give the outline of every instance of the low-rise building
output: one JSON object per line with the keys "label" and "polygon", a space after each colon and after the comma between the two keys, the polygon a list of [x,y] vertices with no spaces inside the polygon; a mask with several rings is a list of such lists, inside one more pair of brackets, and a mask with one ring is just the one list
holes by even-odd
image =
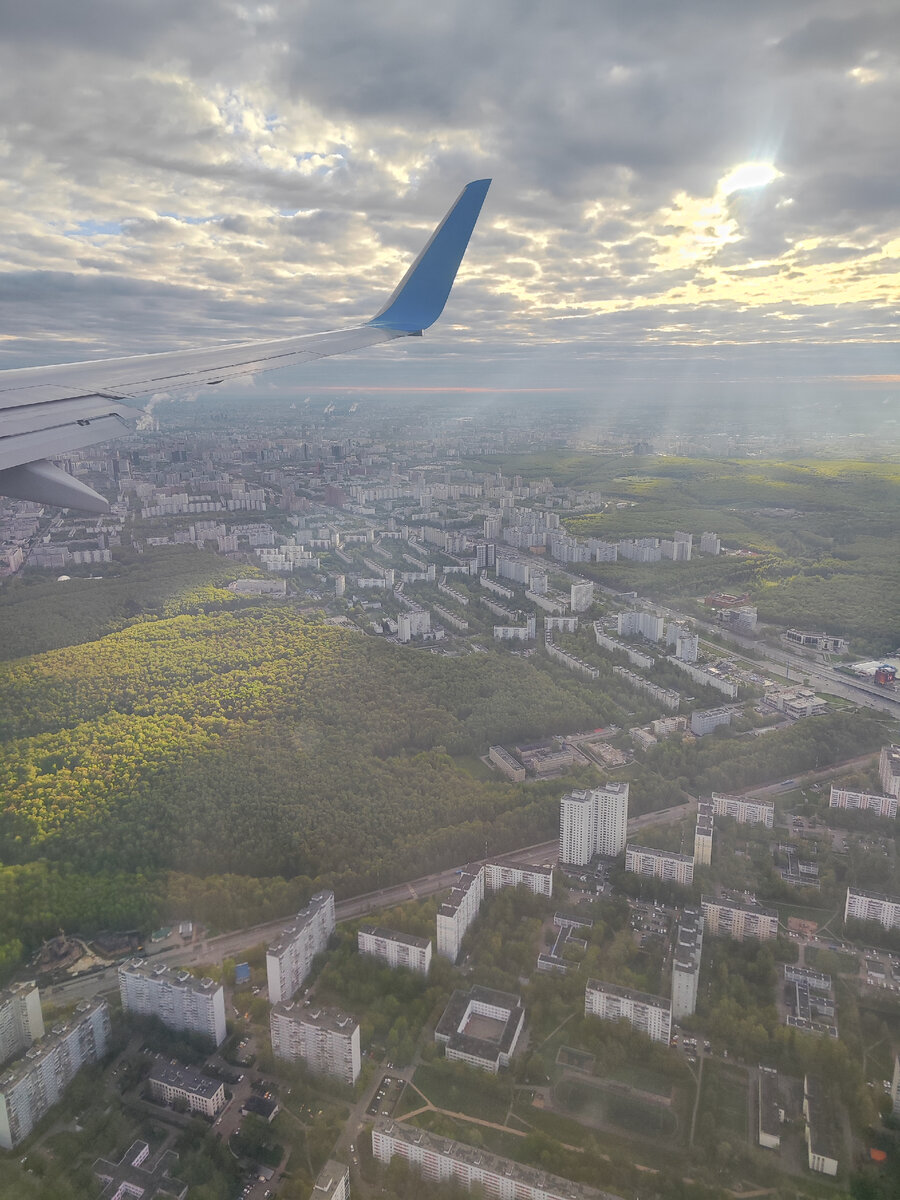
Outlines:
{"label": "low-rise building", "polygon": [[779,1149],[781,1141],[781,1127],[784,1121],[785,1113],[780,1100],[777,1070],[760,1066],[758,1070],[758,1142],[763,1148]]}
{"label": "low-rise building", "polygon": [[450,1060],[463,1062],[494,1074],[502,1067],[507,1067],[514,1053],[524,1026],[525,1010],[520,996],[476,985],[471,991],[455,990],[435,1029],[435,1041],[445,1046],[446,1057]]}
{"label": "low-rise building", "polygon": [[436,933],[437,953],[456,963],[464,934],[476,917],[484,897],[485,875],[483,866],[473,871],[459,871],[457,882],[447,899],[439,907],[436,917]]}
{"label": "low-rise building", "polygon": [[358,1023],[350,1016],[335,1010],[298,1002],[279,1002],[270,1010],[270,1029],[272,1049],[275,1056],[290,1061],[303,1060],[312,1072],[334,1076],[350,1085],[355,1083],[361,1068],[361,1059]]}
{"label": "low-rise building", "polygon": [[819,1077],[806,1075],[804,1079],[804,1094],[803,1111],[806,1122],[805,1137],[808,1149],[808,1169],[832,1176],[836,1176],[843,1147],[843,1137],[836,1107]]}
{"label": "low-rise building", "polygon": [[763,908],[754,902],[733,900],[725,897],[701,896],[701,906],[705,931],[712,936],[726,936],[739,941],[754,939],[762,941],[773,939],[777,936],[778,924],[778,910]]}
{"label": "low-rise building", "polygon": [[694,857],[670,851],[665,851],[632,843],[626,846],[625,871],[658,878],[684,886],[690,886],[693,881]]}
{"label": "low-rise building", "polygon": [[105,1055],[110,1035],[109,1004],[103,999],[85,1000],[78,1005],[72,1018],[64,1023],[53,1027],[50,1035],[27,1051],[25,1057],[0,1075],[0,1148],[11,1150],[26,1137],[37,1123],[61,1098],[65,1089],[83,1065],[97,1062]]}
{"label": "low-rise building", "polygon": [[610,1021],[626,1020],[636,1029],[646,1034],[654,1041],[669,1044],[671,1036],[672,1010],[671,1002],[662,997],[637,991],[597,980],[588,980],[585,992],[585,1016],[594,1016]]}
{"label": "low-rise building", "polygon": [[368,924],[360,927],[358,931],[358,948],[361,953],[379,958],[393,968],[402,967],[427,975],[430,968],[432,953],[432,944],[430,940],[402,932]]}
{"label": "low-rise building", "polygon": [[453,1182],[468,1190],[478,1186],[484,1195],[503,1200],[618,1200],[618,1198],[582,1183],[575,1183],[550,1175],[543,1171],[437,1135],[409,1125],[379,1119],[375,1123],[372,1134],[373,1157],[386,1166],[395,1157],[400,1157],[430,1182]]}
{"label": "low-rise building", "polygon": [[176,1170],[179,1156],[169,1148],[151,1156],[149,1144],[136,1139],[117,1164],[101,1158],[94,1161],[91,1169],[103,1185],[99,1200],[123,1200],[127,1197],[133,1197],[139,1200],[183,1200],[188,1191],[188,1185],[171,1174]]}
{"label": "low-rise building", "polygon": [[224,1083],[206,1076],[193,1068],[165,1060],[156,1062],[148,1077],[148,1085],[153,1098],[171,1105],[179,1101],[183,1102],[191,1113],[198,1113],[212,1118],[226,1105]]}
{"label": "low-rise building", "polygon": [[524,782],[526,777],[526,770],[522,763],[501,746],[497,745],[489,747],[488,758],[505,775],[514,782]]}
{"label": "low-rise building", "polygon": [[721,725],[730,725],[733,713],[731,708],[720,707],[715,709],[694,711],[691,715],[690,725],[691,731],[695,736],[703,736],[711,732]]}
{"label": "low-rise building", "polygon": [[900,898],[851,887],[847,888],[844,920],[853,919],[867,921],[878,921],[884,928],[889,930],[900,926]]}

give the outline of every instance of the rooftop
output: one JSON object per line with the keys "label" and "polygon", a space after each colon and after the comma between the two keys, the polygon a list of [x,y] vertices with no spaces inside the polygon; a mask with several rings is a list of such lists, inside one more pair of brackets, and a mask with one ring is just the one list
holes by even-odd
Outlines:
{"label": "rooftop", "polygon": [[157,1061],[148,1077],[151,1082],[156,1082],[185,1091],[205,1099],[212,1099],[224,1086],[222,1082],[203,1075],[194,1068],[177,1063]]}
{"label": "rooftop", "polygon": [[211,994],[220,989],[221,985],[207,977],[199,979],[187,970],[169,967],[140,958],[134,958],[119,968],[119,973],[132,976],[139,975],[165,984],[170,987]]}
{"label": "rooftop", "polygon": [[271,954],[278,954],[290,947],[307,925],[334,897],[332,891],[325,891],[312,896],[307,906],[298,913],[293,924],[283,930],[281,936],[268,946],[267,952]]}
{"label": "rooftop", "polygon": [[693,857],[679,853],[659,849],[634,843],[628,843],[626,847],[626,853],[634,853],[659,858],[688,863],[693,863]]}
{"label": "rooftop", "polygon": [[55,1025],[48,1036],[28,1050],[24,1058],[7,1068],[0,1076],[0,1092],[4,1092],[19,1082],[32,1071],[33,1067],[45,1058],[91,1014],[100,1010],[108,1009],[107,1001],[99,996],[79,1003],[72,1017],[66,1022]]}
{"label": "rooftop", "polygon": [[652,1006],[670,1010],[671,1006],[670,1000],[657,995],[644,993],[618,985],[594,979],[589,979],[585,991],[596,991]]}
{"label": "rooftop", "polygon": [[359,927],[359,933],[365,934],[386,940],[408,945],[415,948],[424,949],[429,945],[429,939],[374,925],[366,924]]}
{"label": "rooftop", "polygon": [[777,910],[763,907],[754,901],[738,901],[724,896],[720,897],[703,895],[701,899],[701,904],[771,917],[778,917]]}
{"label": "rooftop", "polygon": [[119,1195],[131,1195],[140,1196],[147,1200],[154,1200],[158,1197],[174,1198],[183,1200],[189,1186],[169,1173],[177,1166],[178,1154],[170,1150],[156,1156],[151,1156],[147,1142],[136,1140],[117,1163],[98,1158],[91,1167],[104,1186],[99,1200],[107,1200]]}
{"label": "rooftop", "polygon": [[272,1017],[282,1016],[295,1022],[349,1035],[359,1026],[355,1018],[336,1009],[304,1004],[302,1001],[278,1002],[270,1009]]}

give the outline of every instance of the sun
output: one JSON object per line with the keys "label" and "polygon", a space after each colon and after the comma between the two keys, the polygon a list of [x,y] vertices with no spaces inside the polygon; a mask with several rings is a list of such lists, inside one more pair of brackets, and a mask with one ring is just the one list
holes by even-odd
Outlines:
{"label": "sun", "polygon": [[771,162],[755,161],[740,163],[719,180],[718,191],[722,194],[727,196],[736,191],[755,188],[765,186],[783,175]]}

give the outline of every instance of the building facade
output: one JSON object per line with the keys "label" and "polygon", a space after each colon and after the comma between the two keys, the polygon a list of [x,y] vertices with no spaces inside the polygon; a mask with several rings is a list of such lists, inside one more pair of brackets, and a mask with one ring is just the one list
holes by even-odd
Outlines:
{"label": "building facade", "polygon": [[313,896],[306,908],[299,912],[293,925],[284,930],[280,938],[268,947],[266,960],[269,999],[272,1004],[291,999],[309,974],[314,956],[325,949],[335,927],[334,894],[329,890]]}
{"label": "building facade", "polygon": [[329,1160],[320,1172],[309,1200],[350,1200],[350,1176],[348,1167],[333,1160]]}
{"label": "building facade", "polygon": [[845,920],[852,919],[867,921],[877,921],[887,930],[900,927],[900,898],[854,888],[848,886],[845,907]]}
{"label": "building facade", "polygon": [[704,896],[700,899],[705,931],[712,936],[726,936],[739,941],[753,939],[762,941],[773,939],[777,936],[778,922],[777,910],[764,908],[753,903],[742,903],[722,897]]}
{"label": "building facade", "polygon": [[832,784],[830,794],[829,806],[833,808],[839,808],[872,812],[879,816],[892,819],[896,818],[898,801],[897,796],[879,795],[839,788]]}
{"label": "building facade", "polygon": [[684,886],[692,885],[693,879],[694,861],[693,857],[630,843],[626,847],[625,871],[658,878]]}
{"label": "building facade", "polygon": [[223,986],[208,978],[199,979],[182,969],[172,969],[140,959],[135,959],[118,970],[119,988],[123,1009],[138,1015],[156,1017],[170,1029],[192,1033],[207,1039],[217,1046],[225,1040],[226,1028]]}
{"label": "building facade", "polygon": [[694,841],[694,866],[709,866],[711,862],[714,834],[714,820],[712,808],[712,804],[708,802],[699,802]]}
{"label": "building facade", "polygon": [[361,1067],[361,1056],[358,1023],[350,1016],[338,1011],[296,1002],[279,1002],[270,1010],[270,1034],[274,1056],[290,1061],[303,1060],[311,1071],[336,1077],[349,1085],[356,1083]]}
{"label": "building facade", "polygon": [[526,886],[532,893],[553,897],[553,872],[550,865],[512,864],[497,862],[489,862],[484,865],[485,891],[496,891],[506,887]]}
{"label": "building facade", "polygon": [[588,980],[585,992],[585,1016],[592,1016],[611,1021],[626,1020],[636,1029],[646,1034],[654,1041],[669,1045],[671,1037],[672,1009],[671,1002],[663,997],[643,993],[597,980]]}
{"label": "building facade", "polygon": [[26,1057],[0,1076],[0,1147],[9,1150],[19,1144],[31,1131],[35,1125],[60,1099],[65,1089],[83,1065],[99,1061],[105,1055],[110,1035],[109,1005],[101,998],[80,1003],[72,1018],[64,1024],[54,1027],[50,1034],[40,1045],[29,1050]]}
{"label": "building facade", "polygon": [[360,952],[380,959],[393,968],[403,967],[427,976],[430,967],[432,955],[432,944],[430,940],[401,932],[367,924],[360,927],[358,931],[358,948]]}
{"label": "building facade", "polygon": [[38,988],[33,982],[14,984],[0,992],[0,1066],[23,1051],[45,1034]]}
{"label": "building facade", "polygon": [[720,725],[732,723],[732,710],[728,708],[717,708],[715,709],[694,711],[691,715],[690,726],[691,732],[696,736],[703,736],[711,732]]}
{"label": "building facade", "polygon": [[879,759],[879,773],[884,793],[900,799],[900,745],[891,744],[882,748]]}
{"label": "building facade", "polygon": [[723,795],[712,792],[713,815],[731,817],[739,823],[750,824],[761,824],[770,829],[774,827],[774,805],[773,801],[757,800]]}
{"label": "building facade", "polygon": [[447,900],[442,903],[436,915],[436,934],[437,952],[452,962],[456,962],[465,932],[477,916],[485,892],[485,872],[482,866],[475,871],[459,871],[458,881]]}
{"label": "building facade", "polygon": [[627,835],[628,801],[629,786],[627,782],[616,782],[586,791],[573,791],[562,797],[560,804],[560,862],[580,866],[587,865],[596,854],[612,857],[621,853],[625,848]]}
{"label": "building facade", "polygon": [[469,1191],[478,1186],[484,1196],[497,1200],[619,1200],[586,1184],[570,1182],[531,1167],[405,1124],[380,1119],[375,1122],[372,1134],[373,1157],[385,1166],[395,1157],[402,1158],[429,1182],[453,1182]]}

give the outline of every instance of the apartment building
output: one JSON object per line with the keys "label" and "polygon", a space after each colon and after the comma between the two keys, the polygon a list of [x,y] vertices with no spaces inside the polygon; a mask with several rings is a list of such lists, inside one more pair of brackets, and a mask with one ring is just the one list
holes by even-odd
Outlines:
{"label": "apartment building", "polygon": [[432,954],[432,940],[373,925],[367,924],[360,927],[358,931],[358,948],[360,952],[378,958],[393,968],[403,967],[427,976],[430,967]]}
{"label": "apartment building", "polygon": [[320,1172],[309,1200],[350,1200],[350,1176],[348,1167],[333,1160],[329,1160]]}
{"label": "apartment building", "polygon": [[355,1083],[361,1068],[361,1059],[358,1023],[350,1016],[335,1010],[298,1002],[279,1002],[270,1010],[270,1034],[274,1056],[290,1061],[303,1060],[312,1072],[334,1076],[351,1085]]}
{"label": "apartment building", "polygon": [[867,921],[878,921],[887,930],[900,927],[900,897],[891,897],[884,894],[848,887],[845,905],[845,920],[852,919]]}
{"label": "apartment building", "polygon": [[291,999],[309,974],[314,956],[325,949],[335,927],[334,894],[329,890],[313,896],[307,906],[297,914],[295,922],[283,931],[282,935],[268,947],[266,958],[269,1000],[272,1004]]}
{"label": "apartment building", "polygon": [[636,1029],[646,1034],[654,1041],[668,1044],[671,1037],[672,1009],[670,1001],[662,997],[637,991],[597,980],[588,980],[585,992],[585,1016],[592,1016],[611,1021],[626,1020]]}
{"label": "apartment building", "polygon": [[708,802],[699,802],[698,807],[698,813],[694,841],[694,860],[695,866],[703,866],[711,864],[714,830],[713,805]]}
{"label": "apartment building", "polygon": [[436,916],[436,934],[437,952],[456,963],[464,934],[477,915],[484,897],[485,885],[485,872],[483,866],[474,871],[460,871],[457,882],[448,898],[441,904]]}
{"label": "apartment building", "polygon": [[60,1099],[65,1089],[83,1065],[99,1061],[105,1055],[110,1035],[109,1005],[101,998],[80,1003],[70,1021],[53,1028],[49,1036],[39,1045],[27,1051],[25,1058],[0,1075],[0,1148],[10,1150],[26,1138],[36,1124]]}
{"label": "apartment building", "polygon": [[713,812],[715,816],[726,816],[731,817],[739,823],[750,824],[761,824],[770,829],[774,827],[774,803],[770,801],[727,796],[713,792],[712,797]]}
{"label": "apartment building", "polygon": [[560,803],[560,839],[559,860],[563,863],[581,866],[587,865],[596,854],[612,857],[621,853],[625,847],[627,835],[628,803],[629,786],[627,782],[613,782],[591,790],[570,792],[562,797]]}
{"label": "apartment building", "polygon": [[806,1120],[805,1138],[808,1149],[808,1169],[831,1176],[836,1176],[843,1147],[843,1135],[840,1118],[831,1097],[818,1076],[806,1075],[804,1079],[804,1090],[803,1113]]}
{"label": "apartment building", "polygon": [[884,793],[890,796],[900,798],[900,745],[891,744],[882,748],[879,759],[879,773]]}
{"label": "apartment building", "polygon": [[527,886],[533,893],[552,897],[553,885],[553,873],[551,865],[511,864],[496,862],[485,863],[484,870],[486,891],[496,891],[506,887]]}
{"label": "apartment building", "polygon": [[170,1105],[180,1100],[185,1103],[189,1112],[196,1113],[212,1118],[226,1106],[224,1083],[204,1075],[191,1067],[164,1060],[156,1062],[148,1077],[148,1085],[152,1097]]}
{"label": "apartment building", "polygon": [[672,971],[672,998],[671,1003],[672,1019],[676,1022],[696,1011],[703,936],[703,919],[700,910],[686,907],[679,923],[673,954]]}
{"label": "apartment building", "polygon": [[721,551],[721,541],[717,534],[713,532],[702,532],[699,545],[700,552],[704,554],[719,555]]}
{"label": "apartment building", "polygon": [[658,878],[685,886],[691,885],[693,881],[694,860],[692,856],[687,856],[682,854],[629,843],[626,848],[625,871]]}
{"label": "apartment building", "polygon": [[733,713],[730,708],[718,708],[709,710],[697,710],[692,713],[690,724],[691,732],[696,736],[703,736],[711,732],[720,725],[731,723]]}
{"label": "apartment building", "polygon": [[524,782],[526,777],[525,767],[502,746],[494,745],[489,748],[488,756],[490,761],[505,775],[514,782]]}
{"label": "apartment building", "polygon": [[650,641],[658,642],[663,640],[665,623],[663,617],[644,611],[629,611],[618,614],[617,621],[617,632],[620,637],[635,636],[639,635]]}
{"label": "apartment building", "polygon": [[872,812],[879,816],[892,819],[896,818],[898,801],[897,796],[879,795],[840,788],[831,784],[829,807]]}
{"label": "apartment building", "polygon": [[377,1119],[372,1130],[373,1157],[386,1166],[395,1156],[403,1159],[429,1182],[452,1182],[468,1190],[478,1187],[483,1195],[496,1200],[619,1200],[609,1194],[584,1184],[567,1181],[538,1169],[496,1156],[484,1150],[451,1140],[409,1125]]}
{"label": "apartment building", "polygon": [[703,896],[700,901],[705,931],[712,936],[727,936],[739,941],[750,939],[764,941],[777,937],[778,917],[777,910],[764,908],[754,903],[740,902],[723,897]]}
{"label": "apartment building", "polygon": [[38,988],[34,982],[14,984],[0,992],[0,1066],[26,1049],[45,1034]]}
{"label": "apartment building", "polygon": [[136,957],[118,970],[119,988],[123,1009],[136,1015],[156,1017],[170,1029],[192,1033],[208,1039],[218,1047],[226,1038],[226,1028],[223,986],[208,978],[199,979],[182,969],[172,969]]}
{"label": "apartment building", "polygon": [[594,597],[594,584],[590,581],[584,581],[571,584],[570,591],[570,605],[572,612],[578,613],[587,611],[593,603]]}

